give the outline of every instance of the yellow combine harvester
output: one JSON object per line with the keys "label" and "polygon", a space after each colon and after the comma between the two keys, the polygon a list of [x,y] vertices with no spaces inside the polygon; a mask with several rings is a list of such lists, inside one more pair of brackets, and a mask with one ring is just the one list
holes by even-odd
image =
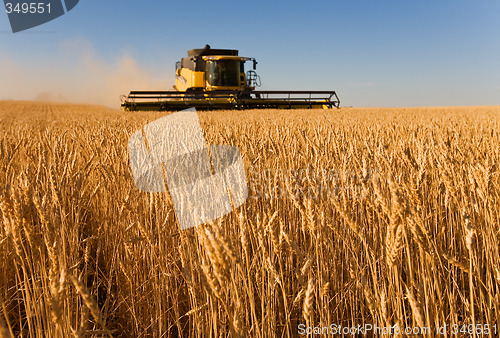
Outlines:
{"label": "yellow combine harvester", "polygon": [[[251,109],[268,108],[289,109],[298,108],[302,109],[319,108],[327,109],[340,106],[340,101],[335,91],[255,91],[256,87],[260,86],[260,78],[255,71],[257,62],[254,58],[238,56],[238,50],[214,49],[207,45],[202,49],[193,49],[188,51],[188,56],[176,63],[176,83],[174,87],[175,91],[131,91],[128,96],[122,96],[122,108],[127,111],[145,110],[164,111],[175,111],[193,107],[199,110],[228,109]],[[253,69],[245,73],[244,64],[250,60],[253,64]]]}

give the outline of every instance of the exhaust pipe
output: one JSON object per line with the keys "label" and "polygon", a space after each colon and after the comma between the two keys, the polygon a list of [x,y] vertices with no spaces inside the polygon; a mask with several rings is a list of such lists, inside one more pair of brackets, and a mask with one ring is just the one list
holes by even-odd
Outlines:
{"label": "exhaust pipe", "polygon": [[211,48],[209,44],[206,44],[206,45],[203,49],[199,55],[200,56],[202,56]]}

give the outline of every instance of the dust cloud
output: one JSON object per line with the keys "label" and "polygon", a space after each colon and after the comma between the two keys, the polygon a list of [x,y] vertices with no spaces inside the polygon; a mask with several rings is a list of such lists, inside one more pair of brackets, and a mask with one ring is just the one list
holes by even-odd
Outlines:
{"label": "dust cloud", "polygon": [[73,40],[62,43],[54,53],[48,57],[41,58],[34,55],[20,59],[6,53],[0,54],[0,74],[2,74],[0,84],[0,100],[33,100],[99,104],[118,109],[120,105],[120,95],[126,94],[131,90],[171,90],[174,82],[171,75],[167,71],[171,67],[164,67],[160,70],[140,64],[129,53],[123,53],[119,56],[106,58],[98,54],[89,42],[82,40]]}

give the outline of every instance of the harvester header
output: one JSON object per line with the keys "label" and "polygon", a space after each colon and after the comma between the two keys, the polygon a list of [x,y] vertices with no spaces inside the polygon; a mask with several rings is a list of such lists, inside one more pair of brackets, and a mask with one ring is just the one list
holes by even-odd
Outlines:
{"label": "harvester header", "polygon": [[[340,101],[335,91],[260,91],[254,90],[261,85],[260,78],[255,71],[257,62],[254,58],[238,56],[238,50],[222,49],[213,49],[207,44],[205,48],[188,50],[188,55],[176,63],[174,91],[131,91],[128,96],[122,96],[122,108],[127,111],[144,110],[153,110],[158,111],[169,110],[174,111],[193,107],[200,110],[229,109],[247,109],[270,108],[286,109],[299,108],[303,109],[314,108],[322,108],[326,109],[340,106]],[[245,72],[245,65],[246,61],[252,61],[252,69]]]}

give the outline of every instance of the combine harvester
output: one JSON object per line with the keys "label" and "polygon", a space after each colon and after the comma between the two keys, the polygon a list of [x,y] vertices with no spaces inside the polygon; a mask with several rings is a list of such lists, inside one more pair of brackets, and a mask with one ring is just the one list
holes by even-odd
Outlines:
{"label": "combine harvester", "polygon": [[[238,50],[212,49],[207,45],[202,49],[193,49],[188,51],[188,56],[176,63],[176,83],[174,87],[175,91],[131,91],[128,96],[122,96],[122,110],[129,111],[147,110],[156,111],[175,111],[193,107],[199,110],[232,109],[254,109],[265,108],[288,109],[340,108],[340,101],[335,91],[255,91],[256,87],[260,86],[260,78],[255,71],[257,62],[254,58],[238,56]],[[248,61],[253,61],[253,70],[248,70],[245,75],[244,64]]]}

